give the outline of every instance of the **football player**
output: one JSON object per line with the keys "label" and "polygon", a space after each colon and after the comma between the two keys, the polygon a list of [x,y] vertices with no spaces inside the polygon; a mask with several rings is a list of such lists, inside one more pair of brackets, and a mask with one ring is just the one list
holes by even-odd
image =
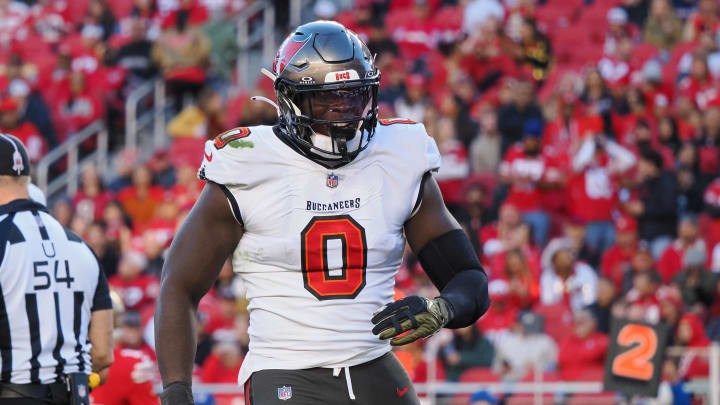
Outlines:
{"label": "football player", "polygon": [[[283,404],[419,404],[418,398],[405,371],[391,352],[391,345],[403,345],[432,335],[442,327],[459,328],[473,324],[488,308],[487,278],[466,235],[448,212],[432,173],[440,167],[440,153],[422,124],[400,119],[377,119],[377,97],[380,74],[366,45],[355,34],[336,22],[318,21],[299,26],[281,45],[271,71],[263,71],[273,79],[279,115],[279,125],[232,129],[207,142],[199,175],[208,184],[173,243],[164,269],[156,316],[157,353],[164,386],[163,405],[192,405],[191,374],[195,348],[195,312],[199,301],[211,286],[228,256],[247,289],[250,345],[237,380],[244,386],[247,403],[254,405]],[[434,300],[412,295],[392,303],[394,279],[407,240],[440,294]]]}

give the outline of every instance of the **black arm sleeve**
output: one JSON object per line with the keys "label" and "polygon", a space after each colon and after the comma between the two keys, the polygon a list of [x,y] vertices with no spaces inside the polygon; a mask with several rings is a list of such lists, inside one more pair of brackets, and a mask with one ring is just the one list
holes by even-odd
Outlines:
{"label": "black arm sleeve", "polygon": [[95,311],[108,309],[112,309],[112,301],[110,297],[109,288],[107,280],[101,265],[99,265],[98,272],[98,282],[93,299],[91,311]]}
{"label": "black arm sleeve", "polygon": [[453,317],[446,327],[451,328],[459,328],[469,326],[482,316],[487,310],[490,304],[488,292],[488,281],[474,250],[463,230],[456,229],[431,240],[418,254],[418,258],[423,268],[428,276],[441,293],[440,297],[446,300],[450,305],[453,313]]}

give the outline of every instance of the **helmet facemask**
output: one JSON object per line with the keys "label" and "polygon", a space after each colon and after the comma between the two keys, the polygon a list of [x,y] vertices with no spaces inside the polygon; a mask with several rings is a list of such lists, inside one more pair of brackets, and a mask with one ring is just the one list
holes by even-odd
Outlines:
{"label": "helmet facemask", "polygon": [[276,94],[278,98],[281,123],[296,143],[311,157],[328,166],[335,166],[349,162],[365,149],[373,135],[377,120],[377,82],[362,82],[354,85],[346,84],[339,86],[323,86],[319,88],[305,89],[278,83]]}

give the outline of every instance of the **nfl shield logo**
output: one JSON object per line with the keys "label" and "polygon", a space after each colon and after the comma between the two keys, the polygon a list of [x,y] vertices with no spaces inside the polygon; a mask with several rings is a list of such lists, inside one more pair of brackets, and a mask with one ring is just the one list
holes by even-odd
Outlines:
{"label": "nfl shield logo", "polygon": [[327,180],[327,184],[326,182],[327,187],[332,188],[334,188],[338,186],[339,179],[338,176],[332,173],[328,175]]}
{"label": "nfl shield logo", "polygon": [[288,400],[293,397],[292,396],[292,389],[293,388],[284,386],[282,387],[277,389],[278,393],[278,398],[281,400]]}
{"label": "nfl shield logo", "polygon": [[81,385],[78,385],[78,389],[77,391],[79,396],[84,398],[87,394],[87,391],[85,385]]}

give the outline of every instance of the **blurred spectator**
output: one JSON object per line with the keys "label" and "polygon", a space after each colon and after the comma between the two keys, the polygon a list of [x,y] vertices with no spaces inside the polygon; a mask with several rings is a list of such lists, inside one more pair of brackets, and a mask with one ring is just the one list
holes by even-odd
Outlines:
{"label": "blurred spectator", "polygon": [[543,189],[555,187],[561,182],[561,172],[551,165],[551,159],[542,153],[540,138],[542,131],[542,123],[538,120],[528,120],[525,126],[523,140],[509,149],[502,162],[499,169],[501,181],[509,186],[509,192],[506,202],[512,204],[522,212],[524,220],[532,225],[535,243],[539,246],[543,246],[549,232],[550,220],[549,216],[543,209],[542,203]]}
{"label": "blurred spectator", "polygon": [[105,190],[98,173],[95,165],[88,165],[83,169],[81,177],[81,186],[73,199],[74,209],[76,214],[82,216],[91,221],[101,219],[105,208],[108,203],[113,200],[114,196],[111,192]]}
{"label": "blurred spectator", "polygon": [[[199,30],[189,27],[192,23],[189,9],[179,10],[165,21],[175,21],[156,41],[152,51],[152,59],[161,69],[168,86],[168,92],[174,101],[176,110],[182,108],[185,95],[189,92],[194,99],[202,88],[206,79],[205,69],[208,62],[210,47],[209,38]],[[183,0],[186,5],[189,0]]]}
{"label": "blurred spectator", "polygon": [[694,246],[685,251],[683,257],[683,271],[676,275],[672,281],[680,287],[684,304],[688,307],[690,307],[700,304],[710,308],[715,298],[715,293],[718,281],[718,276],[706,270],[706,252],[704,246]]}
{"label": "blurred spectator", "polygon": [[548,39],[538,28],[536,20],[530,17],[525,17],[523,21],[521,32],[521,36],[520,47],[517,53],[521,60],[527,67],[535,81],[541,84],[545,79],[552,60],[552,52],[550,43]]}
{"label": "blurred spectator", "polygon": [[207,8],[198,0],[180,0],[176,3],[177,7],[169,13],[162,23],[162,27],[165,29],[170,29],[186,24],[190,27],[201,25],[210,17]]}
{"label": "blurred spectator", "polygon": [[538,277],[539,273],[539,269],[536,263],[530,264],[528,259],[521,249],[515,248],[504,254],[504,262],[505,266],[500,274],[493,272],[493,276],[501,278],[507,281],[509,285],[509,298],[512,304],[517,308],[528,308],[537,303],[540,294]]}
{"label": "blurred spectator", "polygon": [[712,0],[698,0],[698,10],[688,18],[684,30],[684,41],[691,42],[696,40],[703,31],[717,32],[720,27],[720,19],[718,15],[718,5],[716,1]]}
{"label": "blurred spectator", "polygon": [[68,197],[63,195],[58,198],[55,202],[52,208],[52,213],[53,217],[57,219],[63,226],[68,227],[71,221],[74,214],[73,209],[72,200]]}
{"label": "blurred spectator", "polygon": [[638,199],[626,203],[626,209],[628,213],[638,218],[640,233],[640,237],[651,242],[651,250],[654,257],[658,257],[671,241],[676,229],[677,219],[677,181],[672,173],[663,169],[663,158],[659,153],[653,150],[646,150],[641,155],[638,167],[638,179],[641,183],[638,192]]}
{"label": "blurred spectator", "polygon": [[499,403],[498,399],[486,391],[480,391],[473,394],[470,398],[468,405],[495,405]]}
{"label": "blurred spectator", "polygon": [[496,354],[493,369],[505,379],[514,380],[519,380],[535,370],[536,368],[544,372],[552,370],[557,362],[558,349],[556,344],[551,337],[544,333],[544,327],[542,317],[528,311],[518,313],[517,321],[513,326],[509,333],[496,340]]}
{"label": "blurred spectator", "polygon": [[115,30],[116,20],[112,10],[106,0],[90,0],[87,6],[87,13],[84,20],[84,25],[95,25],[102,28],[102,40],[104,41],[108,40]]}
{"label": "blurred spectator", "polygon": [[505,17],[505,10],[501,2],[494,0],[473,0],[465,8],[463,20],[463,27],[466,33],[470,35],[477,35],[479,30],[485,25],[493,20],[496,21],[502,21]]}
{"label": "blurred spectator", "polygon": [[475,235],[472,235],[471,239],[477,240],[479,230],[485,225],[491,222],[490,218],[491,212],[488,205],[490,197],[488,194],[488,188],[480,181],[473,181],[471,180],[464,183],[465,206],[470,216],[470,226]]}
{"label": "blurred spectator", "polygon": [[435,177],[447,203],[460,203],[462,187],[464,179],[469,175],[469,165],[467,159],[467,152],[464,145],[456,138],[456,126],[452,119],[445,117],[438,119],[437,125],[437,129],[433,134],[442,157],[443,165]]}
{"label": "blurred spectator", "polygon": [[573,245],[573,249],[576,253],[577,259],[589,265],[594,269],[597,268],[600,262],[600,251],[594,247],[589,245],[587,241],[588,229],[588,225],[584,219],[576,217],[573,217],[564,224],[564,236],[572,240]]}
{"label": "blurred spectator", "polygon": [[491,305],[487,313],[478,321],[477,325],[483,333],[495,342],[509,330],[512,325],[517,321],[517,308],[511,304],[509,293],[509,284],[504,280],[498,279],[490,282],[488,286]]}
{"label": "blurred spectator", "polygon": [[69,93],[59,101],[59,116],[61,117],[66,134],[73,134],[83,129],[83,128],[104,116],[102,101],[98,95],[98,88],[92,88],[87,84],[86,74],[80,71],[73,71],[69,77]]}
{"label": "blurred spectator", "polygon": [[121,349],[130,349],[139,351],[145,354],[151,361],[156,361],[156,355],[154,350],[144,341],[143,332],[143,325],[140,313],[132,310],[127,310],[121,315],[122,325],[117,344],[117,347]]}
{"label": "blurred spectator", "polygon": [[46,141],[38,130],[31,122],[22,120],[20,115],[18,103],[13,99],[9,97],[0,101],[0,129],[3,133],[13,135],[22,141],[27,150],[30,161],[35,165],[49,149]]}
{"label": "blurred spectator", "polygon": [[236,342],[220,342],[215,345],[212,352],[200,369],[200,378],[203,383],[237,383],[237,377],[243,358],[241,351]]}
{"label": "blurred spectator", "polygon": [[[704,201],[704,211],[709,218],[708,231],[708,240],[711,247],[715,246],[715,248],[720,241],[720,177],[719,177],[710,183],[704,193],[703,199]],[[720,264],[717,267],[714,264],[712,268],[714,272],[720,272]]]}
{"label": "blurred spectator", "polygon": [[501,143],[501,135],[498,130],[497,113],[493,107],[484,107],[480,113],[479,121],[480,125],[480,131],[471,143],[469,149],[471,169],[475,173],[491,172],[496,171],[501,157],[500,151]]}
{"label": "blurred spectator", "polygon": [[117,197],[118,201],[122,204],[124,209],[133,221],[133,225],[135,229],[140,229],[148,223],[153,217],[158,206],[162,200],[164,191],[161,187],[152,185],[151,173],[146,166],[137,166],[132,173],[132,185],[118,192]]}
{"label": "blurred spectator", "polygon": [[526,123],[531,120],[538,120],[540,124],[532,124],[536,127],[539,126],[542,131],[542,114],[534,99],[533,84],[528,81],[516,81],[512,87],[512,98],[510,103],[500,106],[498,113],[498,127],[502,135],[501,152],[504,155],[513,144],[522,140],[527,134]]}
{"label": "blurred spectator", "polygon": [[582,310],[575,313],[575,317],[573,325],[573,333],[565,338],[559,345],[558,367],[561,378],[567,381],[582,380],[584,374],[603,368],[604,359],[608,348],[609,342],[608,336],[597,331],[597,322],[590,311]]}
{"label": "blurred spectator", "polygon": [[653,278],[654,282],[659,284],[662,283],[662,279],[658,272],[654,268],[655,263],[647,244],[643,240],[638,246],[631,260],[630,267],[623,275],[621,294],[625,294],[633,288],[635,281],[635,275],[642,273],[648,273]]}
{"label": "blurred spectator", "polygon": [[656,294],[660,283],[658,279],[654,277],[652,272],[648,271],[642,271],[634,273],[632,281],[632,288],[626,293],[625,298],[632,309],[630,311],[637,311],[643,314],[642,320],[652,323],[659,323],[661,315],[661,308],[660,303]]}
{"label": "blurred spectator", "polygon": [[557,237],[549,242],[542,255],[542,263],[543,271],[540,281],[540,300],[545,305],[551,305],[561,303],[568,303],[575,311],[595,302],[597,295],[597,276],[594,270],[586,264],[576,260],[571,239]]}
{"label": "blurred spectator", "polygon": [[669,0],[652,0],[649,15],[644,30],[644,41],[659,48],[666,49],[672,48],[676,43],[680,41],[683,28],[682,23],[677,17]]}
{"label": "blurred spectator", "polygon": [[170,153],[167,149],[157,149],[149,161],[148,166],[152,173],[153,183],[157,184],[165,189],[171,188],[176,182],[176,169],[171,158]]}
{"label": "blurred spectator", "polygon": [[49,147],[55,147],[57,144],[57,138],[52,121],[52,116],[49,108],[39,91],[32,90],[26,81],[21,79],[11,81],[8,87],[8,94],[18,105],[18,110],[21,116],[21,121],[30,122],[39,130]]}
{"label": "blurred spectator", "polygon": [[[706,337],[704,327],[700,318],[696,314],[688,313],[681,318],[677,331],[676,343],[691,349],[698,349],[707,348],[710,344],[710,340]],[[681,358],[678,371],[680,376],[686,381],[695,378],[706,378],[709,374],[709,367],[707,359],[701,354],[690,350],[685,352]]]}
{"label": "blurred spectator", "polygon": [[605,277],[600,277],[598,281],[598,289],[596,302],[586,307],[593,315],[597,322],[597,330],[602,333],[608,334],[610,330],[610,323],[612,312],[612,307],[615,303],[617,296],[617,292],[615,284],[609,279]]}
{"label": "blurred spectator", "polygon": [[418,122],[423,122],[425,111],[427,107],[428,101],[426,97],[426,83],[425,78],[420,74],[414,73],[407,76],[405,83],[405,94],[394,103],[394,108],[397,116],[409,119]]}
{"label": "blurred spectator", "polygon": [[483,249],[483,260],[486,264],[492,256],[507,249],[510,241],[513,236],[514,232],[521,224],[521,218],[520,213],[514,205],[506,202],[501,205],[498,216],[498,221],[494,223],[485,226],[481,229],[479,238]]}
{"label": "blurred spectator", "polygon": [[664,283],[669,283],[673,278],[677,274],[683,269],[683,256],[686,251],[693,248],[698,248],[706,251],[706,246],[704,241],[701,237],[699,228],[696,217],[687,215],[681,218],[678,225],[678,238],[666,248],[658,260],[657,265],[658,271],[662,277]]}
{"label": "blurred spectator", "polygon": [[699,180],[705,184],[715,177],[720,170],[720,106],[711,106],[705,112],[703,130],[701,136],[697,139],[696,144],[699,159],[700,173],[703,178]]}
{"label": "blurred spectator", "polygon": [[141,253],[131,251],[123,254],[118,265],[118,274],[112,277],[108,281],[110,287],[116,290],[121,297],[126,309],[140,312],[154,304],[159,291],[159,280],[152,276],[142,274],[147,261]]}
{"label": "blurred spectator", "polygon": [[637,235],[637,222],[632,216],[622,215],[615,221],[615,244],[605,251],[602,257],[601,269],[602,274],[614,283],[616,290],[622,290],[622,281],[625,272],[629,270],[634,255],[637,249],[638,238]]}
{"label": "blurred spectator", "polygon": [[223,100],[219,93],[209,88],[204,88],[199,94],[197,102],[186,107],[168,123],[167,130],[168,134],[174,137],[189,137],[211,139],[224,131]]}
{"label": "blurred spectator", "polygon": [[138,17],[130,18],[130,35],[127,43],[120,47],[115,54],[112,55],[112,61],[116,64],[129,71],[129,81],[137,83],[138,81],[150,79],[156,72],[156,68],[151,58],[151,52],[153,44],[147,37],[146,21]]}
{"label": "blurred spectator", "polygon": [[572,167],[575,174],[568,185],[569,197],[569,203],[571,214],[588,221],[586,239],[588,246],[598,252],[603,252],[613,244],[615,236],[611,216],[617,200],[617,176],[624,174],[635,164],[635,158],[631,152],[613,141],[601,135],[597,136],[587,135],[572,160]]}
{"label": "blurred spectator", "polygon": [[116,274],[119,260],[118,252],[109,242],[106,235],[107,229],[105,223],[100,221],[97,221],[90,224],[87,229],[84,238],[97,256],[104,272],[108,279]]}
{"label": "blurred spectator", "polygon": [[481,334],[479,330],[474,324],[467,327],[454,330],[452,340],[440,349],[440,357],[444,363],[448,381],[458,381],[461,374],[466,370],[473,367],[489,367],[492,363],[495,350],[491,342]]}

